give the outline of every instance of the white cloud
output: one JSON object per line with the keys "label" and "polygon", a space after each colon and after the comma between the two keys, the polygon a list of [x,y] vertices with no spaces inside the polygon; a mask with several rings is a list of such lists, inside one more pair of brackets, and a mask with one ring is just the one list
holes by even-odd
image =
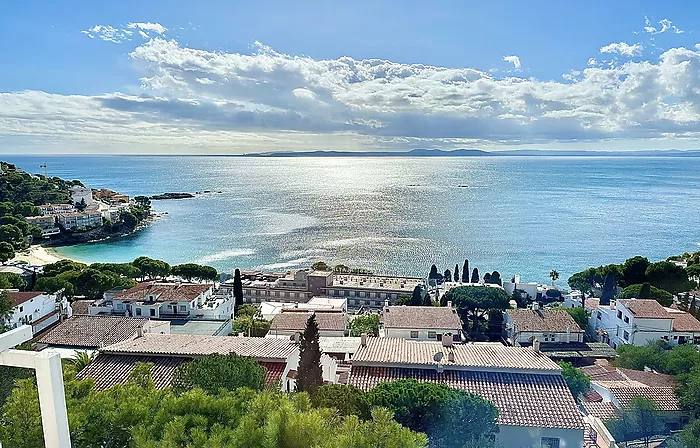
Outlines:
{"label": "white cloud", "polygon": [[503,57],[503,61],[508,62],[513,64],[515,69],[518,70],[521,68],[521,63],[519,57],[515,55],[511,55],[509,56],[505,56]]}
{"label": "white cloud", "polygon": [[131,22],[127,24],[127,28],[132,29],[137,29],[145,31],[151,31],[156,33],[160,35],[164,34],[167,28],[162,25],[158,23],[144,22]]}
{"label": "white cloud", "polygon": [[662,27],[653,26],[651,22],[647,16],[645,16],[645,24],[644,29],[646,33],[653,34],[659,34],[664,33],[670,30],[671,31],[676,34],[680,34],[685,32],[685,31],[675,26],[671,20],[665,18],[657,22]]}
{"label": "white cloud", "polygon": [[700,66],[700,51],[684,48],[667,49],[656,61],[628,62],[618,67],[596,66],[567,72],[562,82],[512,77],[499,78],[472,68],[448,68],[375,59],[357,60],[349,57],[321,60],[279,53],[259,43],[252,54],[217,52],[181,46],[175,41],[156,37],[136,47],[129,55],[141,76],[142,90],[133,94],[63,95],[33,91],[0,93],[0,136],[3,142],[40,142],[43,147],[112,145],[116,148],[190,148],[217,151],[253,151],[318,147],[333,149],[403,148],[426,145],[448,147],[468,145],[487,146],[540,145],[610,141],[695,141],[700,135]]}
{"label": "white cloud", "polygon": [[149,39],[150,37],[147,33],[141,30],[138,31],[140,36],[145,39]]}
{"label": "white cloud", "polygon": [[622,55],[631,57],[635,56],[639,56],[642,54],[643,46],[639,43],[631,45],[624,42],[617,43],[612,43],[608,45],[604,46],[600,48],[600,53],[616,53]]}
{"label": "white cloud", "polygon": [[129,37],[132,33],[131,31],[119,29],[108,25],[97,25],[87,30],[82,30],[81,32],[91,38],[97,37],[105,41],[115,43],[120,43],[126,40],[130,40]]}
{"label": "white cloud", "polygon": [[594,58],[589,58],[588,62],[587,60],[587,65],[590,66],[596,66],[598,63],[596,59]]}

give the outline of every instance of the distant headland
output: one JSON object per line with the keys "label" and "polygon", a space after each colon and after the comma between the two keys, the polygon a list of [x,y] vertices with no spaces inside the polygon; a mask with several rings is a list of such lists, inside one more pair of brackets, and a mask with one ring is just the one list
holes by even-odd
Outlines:
{"label": "distant headland", "polygon": [[325,150],[303,151],[288,151],[253,153],[243,154],[247,157],[474,157],[531,156],[553,156],[590,157],[618,157],[623,156],[646,157],[700,157],[700,150],[646,150],[624,151],[576,150],[539,150],[531,149],[496,151],[488,151],[476,149],[461,149],[449,150],[417,148],[406,151],[341,151]]}

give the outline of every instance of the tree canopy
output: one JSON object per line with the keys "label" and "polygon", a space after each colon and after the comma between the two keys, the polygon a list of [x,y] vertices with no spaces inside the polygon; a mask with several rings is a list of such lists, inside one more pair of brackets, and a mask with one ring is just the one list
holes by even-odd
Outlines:
{"label": "tree canopy", "polygon": [[316,320],[315,314],[311,314],[307,321],[306,327],[300,341],[299,349],[300,353],[299,365],[297,369],[297,377],[296,384],[297,390],[312,393],[323,383],[322,369],[320,364],[321,352],[319,342],[319,329]]}
{"label": "tree canopy", "polygon": [[479,325],[483,320],[484,316],[488,310],[506,310],[509,306],[510,298],[506,292],[502,289],[497,287],[481,286],[460,286],[451,289],[441,298],[441,306],[446,306],[448,301],[451,301],[453,305],[458,311],[463,321],[471,321],[470,335],[475,336],[479,331]]}
{"label": "tree canopy", "polygon": [[590,389],[590,378],[581,370],[576,368],[569,362],[560,361],[556,363],[562,368],[562,375],[574,398],[578,400],[578,397]]}
{"label": "tree canopy", "polygon": [[648,283],[636,284],[624,288],[620,295],[621,298],[654,299],[664,306],[670,306],[673,302],[673,295],[670,293],[653,286]]}
{"label": "tree canopy", "polygon": [[674,263],[666,261],[653,263],[648,266],[645,273],[647,280],[651,285],[674,294],[690,290],[695,286],[695,283],[689,280],[687,272],[683,267],[679,266]]}
{"label": "tree canopy", "polygon": [[644,442],[648,448],[650,439],[654,436],[662,434],[666,432],[662,414],[659,411],[654,403],[643,397],[633,397],[628,408],[623,408],[619,419],[606,422],[606,424],[616,441],[621,442],[640,439]]}
{"label": "tree canopy", "polygon": [[361,336],[362,333],[365,333],[369,336],[377,337],[379,334],[380,319],[379,315],[373,314],[365,314],[354,317],[350,323],[350,336],[357,337]]}
{"label": "tree canopy", "polygon": [[205,356],[182,364],[173,373],[172,388],[177,394],[197,388],[200,388],[212,395],[218,394],[221,389],[232,391],[243,387],[258,391],[263,389],[265,385],[266,371],[255,359],[241,356],[233,353],[226,355],[214,354]]}
{"label": "tree canopy", "polygon": [[214,267],[200,265],[192,263],[185,264],[177,265],[171,268],[171,275],[177,276],[189,281],[196,279],[196,280],[207,281],[205,280],[214,281],[219,277],[217,271]]}

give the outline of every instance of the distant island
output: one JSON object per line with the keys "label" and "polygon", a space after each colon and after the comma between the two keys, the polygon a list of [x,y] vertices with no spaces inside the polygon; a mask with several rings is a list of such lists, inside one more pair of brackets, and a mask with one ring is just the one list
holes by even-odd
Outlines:
{"label": "distant island", "polygon": [[625,151],[569,150],[539,150],[531,149],[496,151],[487,151],[476,149],[461,149],[449,150],[416,148],[408,151],[333,151],[325,150],[303,151],[285,151],[243,154],[247,157],[474,157],[531,156],[559,156],[582,157],[618,157],[622,156],[647,157],[700,157],[700,150],[647,150]]}

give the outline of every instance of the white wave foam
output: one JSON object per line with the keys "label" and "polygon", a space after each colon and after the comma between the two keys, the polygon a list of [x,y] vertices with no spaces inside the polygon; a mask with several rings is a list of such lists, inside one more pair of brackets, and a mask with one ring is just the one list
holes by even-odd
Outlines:
{"label": "white wave foam", "polygon": [[254,255],[255,251],[252,249],[230,249],[206,255],[196,260],[195,263],[200,264],[204,264],[218,261],[222,261],[227,260],[233,258],[244,256]]}
{"label": "white wave foam", "polygon": [[297,267],[301,265],[310,261],[310,259],[306,257],[302,257],[304,258],[300,258],[283,262],[263,265],[257,267],[262,270],[267,269],[273,270],[274,269],[281,269],[286,268]]}

